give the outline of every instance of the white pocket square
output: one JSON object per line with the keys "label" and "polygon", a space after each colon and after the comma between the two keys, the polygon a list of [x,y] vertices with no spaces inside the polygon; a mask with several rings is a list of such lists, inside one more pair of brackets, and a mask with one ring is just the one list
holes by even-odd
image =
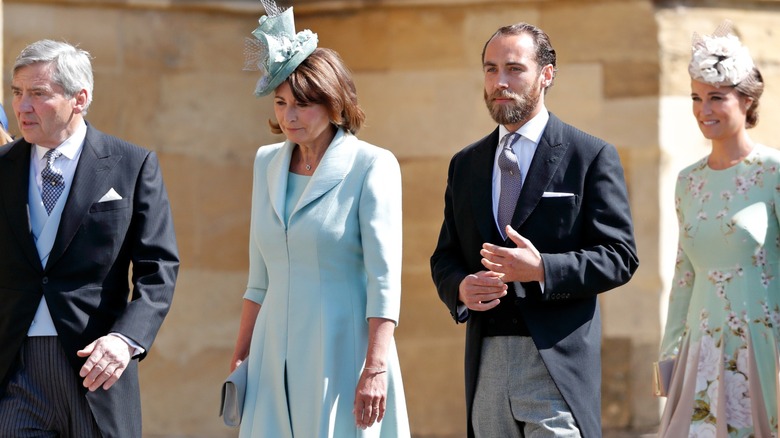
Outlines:
{"label": "white pocket square", "polygon": [[110,201],[119,200],[124,199],[114,190],[116,189],[112,188],[97,202],[100,203]]}
{"label": "white pocket square", "polygon": [[549,198],[556,197],[571,197],[576,196],[572,193],[560,192],[543,192],[542,198],[543,197],[551,197]]}

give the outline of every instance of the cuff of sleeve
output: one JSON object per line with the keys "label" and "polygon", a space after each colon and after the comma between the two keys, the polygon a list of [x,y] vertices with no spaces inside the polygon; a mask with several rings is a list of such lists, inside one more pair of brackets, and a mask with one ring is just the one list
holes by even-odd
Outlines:
{"label": "cuff of sleeve", "polygon": [[109,335],[115,336],[121,339],[131,347],[132,351],[131,356],[134,358],[144,353],[145,353],[145,349],[129,338],[119,333],[115,332],[111,332]]}
{"label": "cuff of sleeve", "polygon": [[456,309],[457,311],[456,319],[458,323],[463,323],[467,321],[469,317],[469,311],[468,307],[464,304],[460,303],[461,304],[458,304]]}
{"label": "cuff of sleeve", "polygon": [[243,298],[254,302],[261,305],[263,303],[267,290],[263,289],[256,289],[248,288],[244,294]]}

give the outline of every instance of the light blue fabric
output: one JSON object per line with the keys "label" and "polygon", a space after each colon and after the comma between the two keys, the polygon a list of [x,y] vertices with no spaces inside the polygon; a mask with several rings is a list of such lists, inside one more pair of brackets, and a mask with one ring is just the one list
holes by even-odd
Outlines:
{"label": "light blue fabric", "polygon": [[289,171],[288,176],[288,187],[286,191],[286,198],[284,220],[285,224],[289,223],[289,219],[292,212],[311,178],[310,176],[296,174]]}
{"label": "light blue fabric", "polygon": [[30,230],[36,245],[41,261],[42,267],[45,267],[50,253],[54,243],[62,214],[66,201],[70,191],[71,184],[66,182],[64,189],[53,209],[48,215],[42,201],[41,192],[38,188],[36,181],[37,176],[31,165],[30,167],[28,189],[28,204],[30,223]]}
{"label": "light blue fabric", "polygon": [[361,141],[339,130],[285,224],[284,217],[290,159],[294,145],[289,142],[261,147],[255,159],[250,239],[250,274],[245,298],[262,304],[255,326],[250,349],[247,392],[240,437],[310,438],[323,437],[406,437],[410,435],[400,370],[395,345],[390,345],[387,360],[388,393],[387,410],[383,421],[364,431],[357,428],[352,413],[355,389],[365,361],[368,331],[367,317],[379,317],[398,321],[400,309],[402,246],[401,176],[398,162],[391,153]]}
{"label": "light blue fabric", "polygon": [[317,48],[318,36],[307,29],[296,33],[294,21],[293,8],[291,6],[280,14],[274,15],[262,16],[259,21],[259,26],[252,33],[259,43],[260,47],[260,53],[252,54],[251,59],[257,58],[258,63],[255,67],[261,71],[261,76],[256,85],[255,96],[260,97],[269,94],[293,73],[298,66]]}

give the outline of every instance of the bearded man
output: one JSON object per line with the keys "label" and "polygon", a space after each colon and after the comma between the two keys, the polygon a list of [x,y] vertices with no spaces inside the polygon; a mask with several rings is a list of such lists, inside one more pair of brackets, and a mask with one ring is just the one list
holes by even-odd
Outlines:
{"label": "bearded man", "polygon": [[502,27],[492,35],[483,49],[484,97],[491,116],[499,125],[492,133],[458,152],[451,160],[445,196],[444,221],[431,263],[432,275],[439,294],[456,323],[467,323],[465,367],[468,437],[600,437],[601,327],[597,295],[628,282],[638,265],[629,204],[622,168],[615,147],[565,123],[546,110],[544,97],[556,74],[556,54],[543,30],[525,23]]}

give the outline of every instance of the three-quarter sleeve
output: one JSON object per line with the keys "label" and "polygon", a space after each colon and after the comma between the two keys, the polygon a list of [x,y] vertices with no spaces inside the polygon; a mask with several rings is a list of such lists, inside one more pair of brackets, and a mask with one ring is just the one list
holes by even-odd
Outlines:
{"label": "three-quarter sleeve", "polygon": [[255,302],[262,305],[264,299],[268,288],[268,277],[266,264],[260,249],[257,237],[260,230],[257,229],[258,202],[260,202],[261,194],[268,191],[264,187],[265,181],[264,174],[261,170],[260,150],[259,150],[254,163],[252,202],[250,223],[249,246],[249,271],[247,288],[243,297],[248,300]]}
{"label": "three-quarter sleeve", "polygon": [[683,238],[685,219],[680,208],[685,184],[682,178],[678,178],[675,195],[675,199],[679,228],[678,248],[673,279],[670,292],[665,329],[661,344],[660,355],[662,359],[675,356],[679,353],[680,342],[687,323],[687,318],[695,277],[692,265],[680,242]]}
{"label": "three-quarter sleeve", "polygon": [[402,250],[402,193],[400,167],[395,157],[388,151],[381,151],[368,169],[361,192],[359,204],[359,222],[367,280],[367,293],[366,318],[376,317],[389,319],[398,322],[400,310]]}

